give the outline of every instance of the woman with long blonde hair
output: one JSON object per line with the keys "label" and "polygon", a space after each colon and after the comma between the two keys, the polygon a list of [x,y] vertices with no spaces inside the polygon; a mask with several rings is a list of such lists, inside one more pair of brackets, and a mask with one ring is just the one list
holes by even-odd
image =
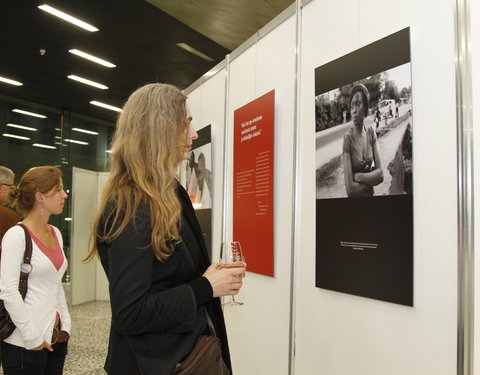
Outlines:
{"label": "woman with long blonde hair", "polygon": [[94,244],[87,258],[88,261],[98,254],[109,281],[112,315],[109,349],[105,369],[111,375],[121,374],[170,375],[178,363],[188,356],[199,336],[209,332],[207,320],[211,320],[221,342],[223,362],[231,369],[227,338],[219,297],[239,293],[246,268],[222,269],[216,264],[210,265],[201,230],[187,194],[176,178],[176,168],[186,156],[197,135],[191,124],[192,118],[183,93],[174,86],[155,83],[138,88],[128,99],[119,116],[112,146],[111,173],[105,187],[93,230]]}

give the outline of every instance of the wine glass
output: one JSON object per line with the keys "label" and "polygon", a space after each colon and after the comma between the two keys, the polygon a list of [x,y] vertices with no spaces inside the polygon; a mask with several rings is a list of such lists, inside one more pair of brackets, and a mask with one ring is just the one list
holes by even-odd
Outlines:
{"label": "wine glass", "polygon": [[[240,242],[236,241],[230,242],[222,242],[220,254],[220,259],[219,263],[221,268],[231,268],[244,267],[245,258],[242,253]],[[243,305],[243,302],[237,301],[233,295],[231,297],[231,301],[225,301],[227,296],[223,297],[223,306],[236,306]]]}

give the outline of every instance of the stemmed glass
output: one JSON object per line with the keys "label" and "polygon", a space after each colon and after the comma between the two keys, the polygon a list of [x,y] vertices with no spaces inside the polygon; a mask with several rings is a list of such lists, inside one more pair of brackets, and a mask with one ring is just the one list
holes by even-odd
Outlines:
{"label": "stemmed glass", "polygon": [[[219,262],[221,268],[231,268],[244,267],[245,258],[244,258],[241,247],[240,242],[236,241],[230,242],[222,242],[220,253],[220,258]],[[238,301],[237,302],[232,294],[231,301],[224,301],[228,297],[224,296],[222,306],[237,306],[242,305],[245,303]]]}

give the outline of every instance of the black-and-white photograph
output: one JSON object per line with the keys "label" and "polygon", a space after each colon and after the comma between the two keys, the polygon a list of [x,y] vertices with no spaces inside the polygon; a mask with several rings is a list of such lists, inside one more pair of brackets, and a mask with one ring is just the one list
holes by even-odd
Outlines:
{"label": "black-and-white photograph", "polygon": [[381,72],[321,94],[315,97],[316,157],[316,199],[351,197],[365,197],[383,195],[412,194],[412,95],[410,62],[394,68]]}
{"label": "black-and-white photograph", "polygon": [[194,209],[204,209],[212,207],[212,183],[211,160],[211,146],[208,144],[190,151],[189,158],[184,162],[185,172],[185,187],[192,203]]}
{"label": "black-and-white photograph", "polygon": [[412,154],[414,103],[412,90],[409,28],[383,38],[320,66],[315,69],[315,118],[316,154],[316,263],[315,287],[406,305],[413,306],[413,160]]}
{"label": "black-and-white photograph", "polygon": [[198,138],[192,141],[192,149],[189,153],[187,158],[181,163],[177,171],[180,182],[187,192],[194,208],[204,236],[210,258],[212,253],[212,213],[213,185],[211,129],[211,124],[198,130]]}

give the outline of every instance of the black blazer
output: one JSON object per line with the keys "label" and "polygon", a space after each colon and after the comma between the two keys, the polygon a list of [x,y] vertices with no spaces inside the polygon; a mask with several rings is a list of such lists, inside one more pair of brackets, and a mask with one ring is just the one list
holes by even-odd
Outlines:
{"label": "black blazer", "polygon": [[[164,262],[159,262],[154,256],[150,246],[151,232],[149,209],[144,203],[139,206],[136,217],[119,236],[110,242],[97,242],[101,262],[109,281],[112,316],[108,353],[105,368],[109,375],[141,374],[148,375],[170,375],[175,365],[190,353],[197,338],[207,331],[207,311],[211,318],[222,345],[222,354],[227,367],[231,367],[225,324],[219,298],[212,298],[211,286],[207,279],[201,276],[210,263],[200,227],[186,191],[179,185],[177,195],[182,205],[182,226],[181,233],[183,241],[175,247],[174,253]],[[192,255],[192,251],[201,251],[196,257]]]}

